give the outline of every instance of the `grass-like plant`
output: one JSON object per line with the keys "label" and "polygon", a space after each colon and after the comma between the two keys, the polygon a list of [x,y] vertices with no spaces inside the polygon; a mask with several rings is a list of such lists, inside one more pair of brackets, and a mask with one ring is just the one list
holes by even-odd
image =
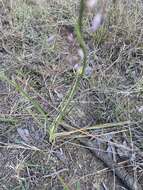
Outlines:
{"label": "grass-like plant", "polygon": [[49,134],[49,138],[50,142],[54,141],[56,137],[55,135],[57,130],[58,125],[62,122],[61,121],[66,113],[67,109],[77,90],[79,85],[80,79],[83,77],[85,68],[86,68],[87,62],[87,57],[85,41],[84,41],[82,29],[83,25],[83,15],[85,7],[85,5],[84,0],[80,0],[79,18],[78,19],[77,23],[75,27],[76,37],[77,35],[77,40],[83,53],[82,67],[80,69],[77,73],[75,79],[75,80],[69,90],[67,94],[63,100],[60,105],[59,113],[53,121],[50,127]]}

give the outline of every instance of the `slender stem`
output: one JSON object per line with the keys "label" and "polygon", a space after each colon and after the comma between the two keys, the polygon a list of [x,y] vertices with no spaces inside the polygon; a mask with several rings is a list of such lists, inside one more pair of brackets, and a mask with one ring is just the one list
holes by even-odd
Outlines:
{"label": "slender stem", "polygon": [[83,22],[82,24],[83,17],[84,7],[84,0],[81,0],[80,3],[80,8],[79,13],[78,24],[80,31],[82,30],[82,26]]}
{"label": "slender stem", "polygon": [[59,113],[52,123],[50,127],[50,132],[49,130],[50,139],[49,137],[50,142],[54,141],[58,125],[60,124],[62,119],[66,113],[68,106],[69,108],[70,103],[72,100],[78,88],[80,80],[82,77],[84,73],[84,72],[87,62],[86,46],[84,40],[82,33],[83,18],[84,6],[84,0],[80,0],[80,5],[79,16],[77,24],[75,28],[76,33],[78,42],[83,52],[84,56],[82,68],[81,67],[81,72],[77,72],[77,74],[75,80],[73,84],[70,88],[67,94],[62,102],[61,101]]}

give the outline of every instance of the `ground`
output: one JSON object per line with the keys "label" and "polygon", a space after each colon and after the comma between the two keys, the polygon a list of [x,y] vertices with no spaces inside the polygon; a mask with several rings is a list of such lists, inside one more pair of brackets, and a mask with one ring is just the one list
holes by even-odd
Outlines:
{"label": "ground", "polygon": [[[116,162],[120,163],[120,167],[124,167],[129,174],[134,178],[135,182],[139,182],[143,186],[142,152],[143,148],[143,120],[142,122],[143,111],[143,2],[140,0],[121,1],[114,4],[110,0],[106,3],[104,19],[104,23],[95,33],[91,33],[90,26],[92,17],[94,13],[85,13],[84,18],[84,37],[88,54],[88,66],[92,72],[87,72],[80,82],[79,87],[73,99],[70,103],[68,111],[62,122],[58,128],[57,137],[54,143],[49,142],[49,129],[51,123],[57,115],[60,103],[63,99],[74,80],[76,71],[76,66],[80,64],[79,46],[74,33],[74,28],[79,12],[79,1],[65,0],[58,1],[54,0],[49,1],[43,0],[14,0],[16,1],[1,0],[0,3],[0,190],[51,190],[66,190],[70,189],[77,190],[84,190],[129,189],[119,179],[111,169],[106,166],[106,163],[99,159],[84,145],[80,143],[81,136],[86,136],[86,140],[98,144],[98,148],[103,151]],[[65,132],[63,126],[74,127],[71,132]],[[96,12],[103,6],[99,2]],[[79,127],[81,132],[74,131]],[[92,130],[87,129],[92,126]],[[81,131],[84,127],[85,132]]]}

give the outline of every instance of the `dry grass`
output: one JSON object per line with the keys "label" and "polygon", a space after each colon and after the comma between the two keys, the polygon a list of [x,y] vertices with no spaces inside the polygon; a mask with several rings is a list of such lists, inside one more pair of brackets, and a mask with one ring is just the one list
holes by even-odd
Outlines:
{"label": "dry grass", "polygon": [[[143,145],[143,124],[142,120],[143,112],[143,61],[143,4],[141,0],[122,1],[118,2],[115,7],[109,0],[106,6],[105,23],[96,33],[91,34],[89,29],[90,25],[91,15],[85,16],[84,22],[84,33],[88,54],[88,63],[93,69],[93,74],[89,77],[84,77],[80,82],[80,87],[70,104],[69,110],[61,124],[69,127],[73,132],[64,132],[60,126],[57,132],[57,142],[51,145],[48,140],[48,135],[49,127],[58,112],[58,107],[75,77],[75,73],[72,68],[81,60],[77,54],[78,44],[72,45],[67,39],[68,32],[64,26],[67,25],[74,26],[78,15],[79,2],[70,0],[58,0],[44,1],[22,0],[9,1],[1,0],[0,3],[0,146],[1,150],[0,157],[0,189],[28,189],[53,189],[57,190],[64,189],[74,189],[79,190],[98,189],[105,184],[110,189],[121,188],[122,184],[115,177],[99,160],[93,157],[85,148],[80,146],[76,140],[82,136],[88,137],[94,141],[96,137],[99,143],[103,144],[103,150],[107,151],[120,162],[125,161],[129,161],[124,165],[133,176],[142,183],[142,160],[141,160]],[[18,129],[26,130],[18,133]],[[122,122],[128,122],[120,124]]]}

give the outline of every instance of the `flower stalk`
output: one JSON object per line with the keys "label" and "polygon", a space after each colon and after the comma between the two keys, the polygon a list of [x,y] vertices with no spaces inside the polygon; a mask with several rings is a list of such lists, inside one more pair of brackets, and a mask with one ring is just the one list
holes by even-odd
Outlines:
{"label": "flower stalk", "polygon": [[82,31],[83,23],[83,15],[85,7],[85,3],[84,0],[80,0],[80,4],[79,17],[77,23],[75,27],[76,37],[77,35],[77,40],[83,53],[82,67],[79,73],[78,71],[75,78],[75,80],[69,90],[67,94],[63,100],[60,105],[59,113],[53,121],[50,127],[49,134],[49,141],[51,142],[55,141],[56,137],[56,132],[58,127],[66,113],[66,112],[69,107],[70,103],[72,100],[79,86],[79,83],[84,74],[85,69],[87,64],[87,57],[85,41],[84,40]]}

